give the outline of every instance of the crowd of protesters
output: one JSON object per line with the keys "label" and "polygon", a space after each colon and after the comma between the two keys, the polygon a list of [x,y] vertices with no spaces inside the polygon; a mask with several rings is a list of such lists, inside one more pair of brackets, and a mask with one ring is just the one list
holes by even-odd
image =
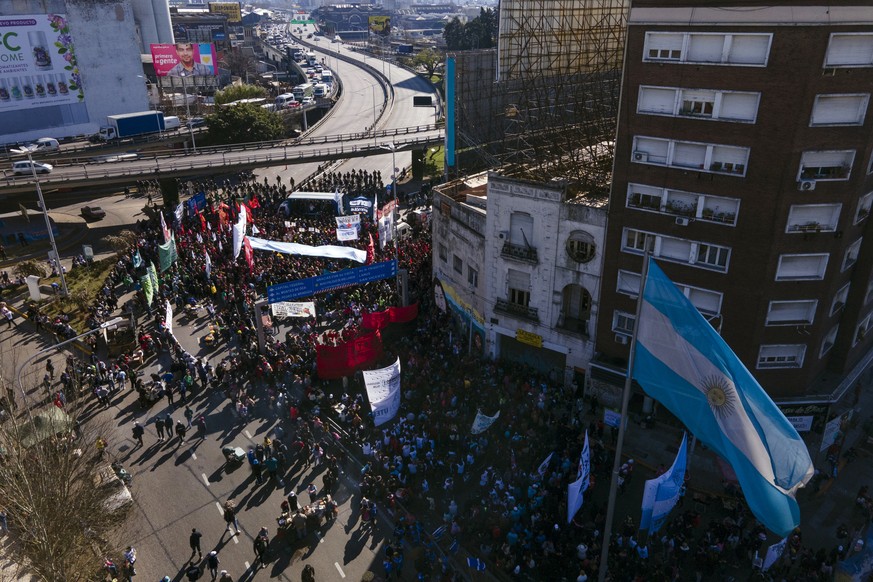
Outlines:
{"label": "crowd of protesters", "polygon": [[[173,227],[179,259],[164,274],[150,306],[141,288],[136,296],[143,309],[155,314],[155,340],[169,344],[177,363],[164,384],[172,394],[189,371],[203,388],[213,386],[224,391],[244,423],[255,410],[281,414],[290,430],[275,431],[272,449],[306,461],[323,456],[334,470],[336,459],[321,449],[322,421],[332,416],[359,449],[366,464],[360,480],[367,524],[382,508],[389,510],[399,525],[385,562],[386,577],[397,576],[404,541],[427,546],[414,567],[423,575],[452,577],[452,566],[436,558],[435,543],[450,556],[459,546],[508,575],[520,578],[593,580],[597,572],[605,520],[604,508],[589,500],[567,525],[567,485],[574,480],[586,429],[591,441],[591,489],[607,487],[612,454],[604,438],[611,429],[597,420],[598,404],[582,400],[581,388],[512,362],[492,362],[468,353],[464,334],[456,333],[451,315],[440,311],[433,300],[430,236],[420,229],[398,249],[399,267],[409,271],[409,301],[419,303],[419,317],[398,340],[388,344],[377,368],[401,359],[403,404],[395,421],[377,429],[370,414],[361,374],[338,381],[320,380],[315,363],[316,345],[350,340],[360,331],[361,315],[399,304],[393,280],[358,285],[315,296],[317,316],[293,321],[284,335],[268,335],[263,356],[258,347],[255,304],[271,285],[351,267],[346,260],[256,252],[252,263],[233,257],[231,227],[243,202],[249,208],[258,237],[313,245],[336,244],[335,202],[306,200],[287,206],[289,216],[278,210],[294,185],[250,180],[201,182],[193,188],[206,194],[207,207],[186,214]],[[725,518],[704,523],[698,512],[679,506],[661,533],[637,540],[637,527],[630,515],[617,527],[611,543],[610,575],[613,580],[712,580],[726,578],[733,564],[751,561],[765,552],[766,534],[739,499]],[[167,332],[162,316],[165,299],[180,312],[191,305],[206,306],[222,346],[235,347],[214,368],[186,353]],[[143,276],[143,265],[159,264],[158,245],[165,243],[157,218],[138,223],[136,248],[120,259],[91,314],[95,323],[117,306],[115,286],[134,287]],[[843,549],[813,550],[803,546],[800,531],[790,538],[785,558],[767,573],[797,580],[828,580]],[[369,196],[384,190],[379,173],[326,174],[302,187],[307,190]],[[373,240],[370,261],[393,259],[394,246],[380,244],[378,228],[364,216],[358,240],[347,244],[365,250]],[[482,434],[470,434],[474,418],[479,410],[490,416],[500,412],[497,422]],[[117,377],[130,361],[124,357],[103,372],[96,361],[94,377]],[[415,516],[430,515],[439,527],[428,536]],[[625,486],[634,478],[631,460],[622,472]],[[537,469],[549,452],[556,452],[542,472]],[[278,483],[282,475],[269,471]]]}

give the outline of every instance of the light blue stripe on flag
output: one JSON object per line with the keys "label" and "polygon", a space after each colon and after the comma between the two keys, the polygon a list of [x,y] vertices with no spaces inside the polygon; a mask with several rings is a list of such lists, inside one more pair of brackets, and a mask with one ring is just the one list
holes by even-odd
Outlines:
{"label": "light blue stripe on flag", "polygon": [[687,455],[686,450],[687,433],[685,433],[675,459],[669,470],[663,474],[651,480],[645,481],[642,505],[642,515],[640,523],[640,529],[645,529],[652,533],[659,531],[670,512],[678,501],[685,476]]}
{"label": "light blue stripe on flag", "polygon": [[807,448],[797,432],[743,364],[685,296],[675,286],[654,261],[650,260],[636,336],[637,346],[633,375],[648,394],[663,404],[687,426],[698,438],[725,458],[734,470],[750,507],[758,520],[775,533],[785,536],[799,524],[799,508],[794,497],[795,491],[812,477],[813,468]]}

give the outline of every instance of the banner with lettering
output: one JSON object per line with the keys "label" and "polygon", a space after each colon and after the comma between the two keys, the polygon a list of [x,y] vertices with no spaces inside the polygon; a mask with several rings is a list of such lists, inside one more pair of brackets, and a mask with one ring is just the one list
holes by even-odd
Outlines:
{"label": "banner with lettering", "polygon": [[377,330],[358,337],[349,342],[343,342],[336,346],[316,345],[316,357],[317,371],[320,378],[325,379],[336,379],[351,375],[360,368],[374,364],[383,353],[381,334]]}
{"label": "banner with lettering", "polygon": [[350,228],[337,228],[336,232],[337,234],[337,240],[341,242],[358,240],[359,236],[358,235],[359,232],[357,228],[352,227]]}
{"label": "banner with lettering", "polygon": [[274,317],[316,317],[315,302],[278,302],[271,304],[272,313]]}
{"label": "banner with lettering", "polygon": [[398,357],[395,363],[385,368],[362,372],[368,397],[373,413],[374,424],[378,427],[394,418],[399,410],[401,394],[400,387],[400,361]]}

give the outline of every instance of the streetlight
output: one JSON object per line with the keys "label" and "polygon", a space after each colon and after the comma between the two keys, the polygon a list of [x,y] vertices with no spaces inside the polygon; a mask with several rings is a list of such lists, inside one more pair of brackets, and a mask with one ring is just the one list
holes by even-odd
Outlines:
{"label": "streetlight", "polygon": [[21,378],[23,371],[31,361],[50,351],[57,350],[68,344],[90,335],[116,326],[126,319],[122,317],[116,317],[114,319],[101,323],[99,327],[88,331],[69,339],[39,351],[26,360],[19,369],[17,375],[17,384],[24,397],[27,402],[27,393],[24,391]]}
{"label": "streetlight", "polygon": [[[394,218],[394,212],[399,213],[398,199],[397,195],[396,176],[397,169],[396,162],[396,152],[397,146],[393,143],[388,143],[379,145],[379,148],[391,151],[392,157],[392,170],[391,181],[392,193],[394,201],[394,208],[392,211],[392,218],[393,232],[392,236],[395,254],[395,258],[399,264],[397,233],[397,222]],[[398,266],[396,277],[396,288],[399,298],[400,294],[400,271]]]}
{"label": "streetlight", "polygon": [[192,143],[193,152],[197,154],[195,138],[193,130],[193,124],[191,123],[190,106],[188,96],[187,89],[185,85],[185,80],[186,76],[183,71],[181,75],[184,97],[186,108],[187,122]]}
{"label": "streetlight", "polygon": [[63,295],[68,297],[68,290],[59,255],[46,206],[44,200],[38,176],[33,162],[32,153],[36,148],[35,144],[30,146],[23,146],[19,149],[11,149],[12,152],[18,154],[26,154],[29,161],[36,187],[39,203],[44,215],[48,235],[54,256],[53,261],[59,274],[62,288]]}
{"label": "streetlight", "polygon": [[373,102],[373,125],[372,130],[373,128],[374,145],[377,145],[376,126],[377,121],[376,110],[376,98],[375,89],[376,85],[372,84],[371,86]]}

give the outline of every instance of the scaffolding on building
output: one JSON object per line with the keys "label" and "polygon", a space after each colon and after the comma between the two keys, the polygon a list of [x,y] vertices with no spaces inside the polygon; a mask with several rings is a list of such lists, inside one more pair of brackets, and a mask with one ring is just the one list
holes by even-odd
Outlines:
{"label": "scaffolding on building", "polygon": [[464,172],[482,167],[499,167],[515,176],[537,181],[563,181],[593,198],[608,198],[613,155],[613,149],[603,145],[613,141],[615,136],[629,0],[503,0],[500,5],[498,51],[467,51],[455,53],[457,74],[458,146],[475,151],[476,156],[459,156],[459,171]]}

